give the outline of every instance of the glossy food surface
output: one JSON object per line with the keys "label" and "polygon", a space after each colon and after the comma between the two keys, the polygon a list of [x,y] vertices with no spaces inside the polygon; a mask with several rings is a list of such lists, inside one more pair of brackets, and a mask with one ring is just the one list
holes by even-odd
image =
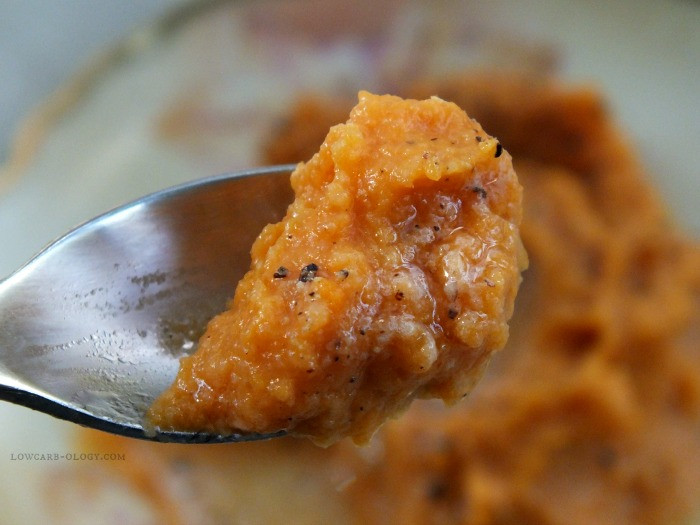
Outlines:
{"label": "glossy food surface", "polygon": [[327,444],[347,435],[365,443],[386,418],[403,411],[414,397],[438,397],[451,404],[466,395],[479,377],[492,352],[504,346],[525,256],[520,243],[521,190],[508,155],[502,146],[454,104],[435,98],[419,101],[362,93],[347,123],[332,127],[318,154],[295,171],[291,178],[296,197],[283,221],[266,227],[252,247],[252,268],[239,284],[229,310],[212,320],[194,355],[183,360],[175,384],[151,407],[151,422],[159,427],[226,433],[239,430],[261,432],[284,430]]}
{"label": "glossy food surface", "polygon": [[[455,78],[434,80],[420,87],[454,100],[493,132],[516,157],[516,170],[525,190],[522,235],[531,263],[518,296],[507,348],[494,357],[485,376],[467,401],[446,410],[440,402],[416,401],[402,417],[383,426],[366,448],[345,441],[326,449],[290,439],[216,447],[159,447],[155,444],[90,433],[90,449],[114,450],[139,459],[119,478],[164,509],[158,518],[172,524],[190,523],[181,517],[193,507],[210,522],[376,524],[505,524],[572,525],[607,524],[652,525],[692,523],[699,510],[700,456],[700,245],[668,220],[658,188],[651,185],[637,155],[606,108],[606,98],[596,91],[540,77],[496,74],[476,75],[471,71]],[[318,134],[291,107],[289,123],[271,138],[267,150],[293,152],[277,161],[293,161],[318,147]],[[316,99],[317,128],[327,127],[339,110]],[[181,497],[183,493],[199,493],[198,507]],[[155,496],[140,489],[144,480],[160,490]],[[491,97],[484,98],[481,90],[489,81]],[[113,465],[107,465],[108,479],[115,479]],[[161,483],[174,478],[181,480],[180,486]],[[319,499],[299,505],[300,497]]]}

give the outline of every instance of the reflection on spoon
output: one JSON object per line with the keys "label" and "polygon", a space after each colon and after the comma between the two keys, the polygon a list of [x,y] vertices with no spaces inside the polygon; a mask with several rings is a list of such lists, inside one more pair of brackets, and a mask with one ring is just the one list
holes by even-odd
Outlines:
{"label": "reflection on spoon", "polygon": [[285,433],[216,435],[181,432],[151,432],[144,429],[141,422],[148,406],[175,378],[180,357],[192,352],[208,320],[225,307],[228,295],[249,266],[249,248],[263,226],[280,219],[292,198],[289,177],[293,164],[249,170],[199,180],[149,195],[87,222],[47,247],[27,264],[0,283],[0,399],[23,405],[85,426],[136,438],[185,443],[234,442],[276,437]]}

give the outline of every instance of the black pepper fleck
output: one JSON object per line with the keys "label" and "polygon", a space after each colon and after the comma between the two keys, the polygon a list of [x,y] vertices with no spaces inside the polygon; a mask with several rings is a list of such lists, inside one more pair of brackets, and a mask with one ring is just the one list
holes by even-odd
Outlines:
{"label": "black pepper fleck", "polygon": [[308,294],[311,298],[312,297],[315,295],[315,291],[313,291]]}
{"label": "black pepper fleck", "polygon": [[350,383],[354,383],[356,380],[356,378],[355,377],[351,377],[349,381]]}
{"label": "black pepper fleck", "polygon": [[457,310],[453,309],[454,308],[449,308],[448,311],[448,316],[450,319],[454,319],[456,318],[458,314]]}
{"label": "black pepper fleck", "polygon": [[281,265],[273,275],[275,279],[285,278],[288,274],[289,272],[287,268]]}
{"label": "black pepper fleck", "polygon": [[440,227],[436,225],[434,227],[433,225],[433,230],[436,231],[436,232],[440,230]]}
{"label": "black pepper fleck", "polygon": [[494,283],[488,279],[484,279],[485,284],[490,287],[495,287],[495,283]]}
{"label": "black pepper fleck", "polygon": [[485,189],[481,187],[477,186],[473,186],[475,187],[472,187],[472,191],[477,194],[483,199],[487,198],[487,193]]}
{"label": "black pepper fleck", "polygon": [[365,333],[366,333],[364,329],[360,329],[359,331],[360,335],[365,335]]}
{"label": "black pepper fleck", "polygon": [[315,263],[311,263],[302,268],[300,275],[299,281],[304,282],[308,282],[313,280],[316,276],[316,274],[319,268]]}
{"label": "black pepper fleck", "polygon": [[475,138],[476,141],[478,142],[482,142],[483,140],[484,139],[480,136],[478,134]]}
{"label": "black pepper fleck", "polygon": [[496,145],[495,157],[497,158],[501,156],[503,148],[499,141]]}
{"label": "black pepper fleck", "polygon": [[404,293],[401,291],[397,291],[395,295],[396,300],[397,300],[401,301],[404,297]]}
{"label": "black pepper fleck", "polygon": [[349,276],[349,271],[344,269],[337,272],[336,271],[336,275],[340,278],[344,280],[345,279]]}

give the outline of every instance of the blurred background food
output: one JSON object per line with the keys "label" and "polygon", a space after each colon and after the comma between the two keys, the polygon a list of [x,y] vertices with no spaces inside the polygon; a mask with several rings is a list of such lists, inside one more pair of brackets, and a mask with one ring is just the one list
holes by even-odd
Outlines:
{"label": "blurred background food", "polygon": [[[511,341],[473,396],[452,410],[425,402],[385,428],[368,449],[344,444],[324,451],[296,441],[192,449],[132,442],[85,432],[25,409],[1,404],[0,522],[114,523],[688,523],[700,503],[700,338],[698,213],[700,52],[700,6],[685,0],[592,2],[417,2],[393,0],[342,2],[316,0],[75,2],[8,2],[0,22],[0,51],[3,79],[0,127],[0,275],[6,275],[52,238],[85,219],[142,194],[186,180],[262,163],[300,161],[317,148],[330,124],[343,120],[359,88],[419,97],[436,94],[459,103],[512,153],[526,194],[525,241],[532,260],[516,310]],[[20,460],[19,454],[76,455],[87,452],[114,454],[105,460]]]}

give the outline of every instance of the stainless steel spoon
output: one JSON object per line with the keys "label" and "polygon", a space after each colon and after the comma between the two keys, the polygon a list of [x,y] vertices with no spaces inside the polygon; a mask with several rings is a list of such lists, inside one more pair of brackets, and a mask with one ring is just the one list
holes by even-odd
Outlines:
{"label": "stainless steel spoon", "polygon": [[279,221],[292,197],[289,181],[292,164],[244,171],[200,180],[154,193],[87,222],[48,246],[28,263],[0,283],[0,399],[23,405],[79,424],[122,435],[150,440],[191,443],[247,441],[275,437],[285,433],[216,435],[180,432],[145,432],[142,423],[147,406],[174,380],[180,358],[192,351],[209,318],[222,310],[248,266],[250,245],[266,223]]}

